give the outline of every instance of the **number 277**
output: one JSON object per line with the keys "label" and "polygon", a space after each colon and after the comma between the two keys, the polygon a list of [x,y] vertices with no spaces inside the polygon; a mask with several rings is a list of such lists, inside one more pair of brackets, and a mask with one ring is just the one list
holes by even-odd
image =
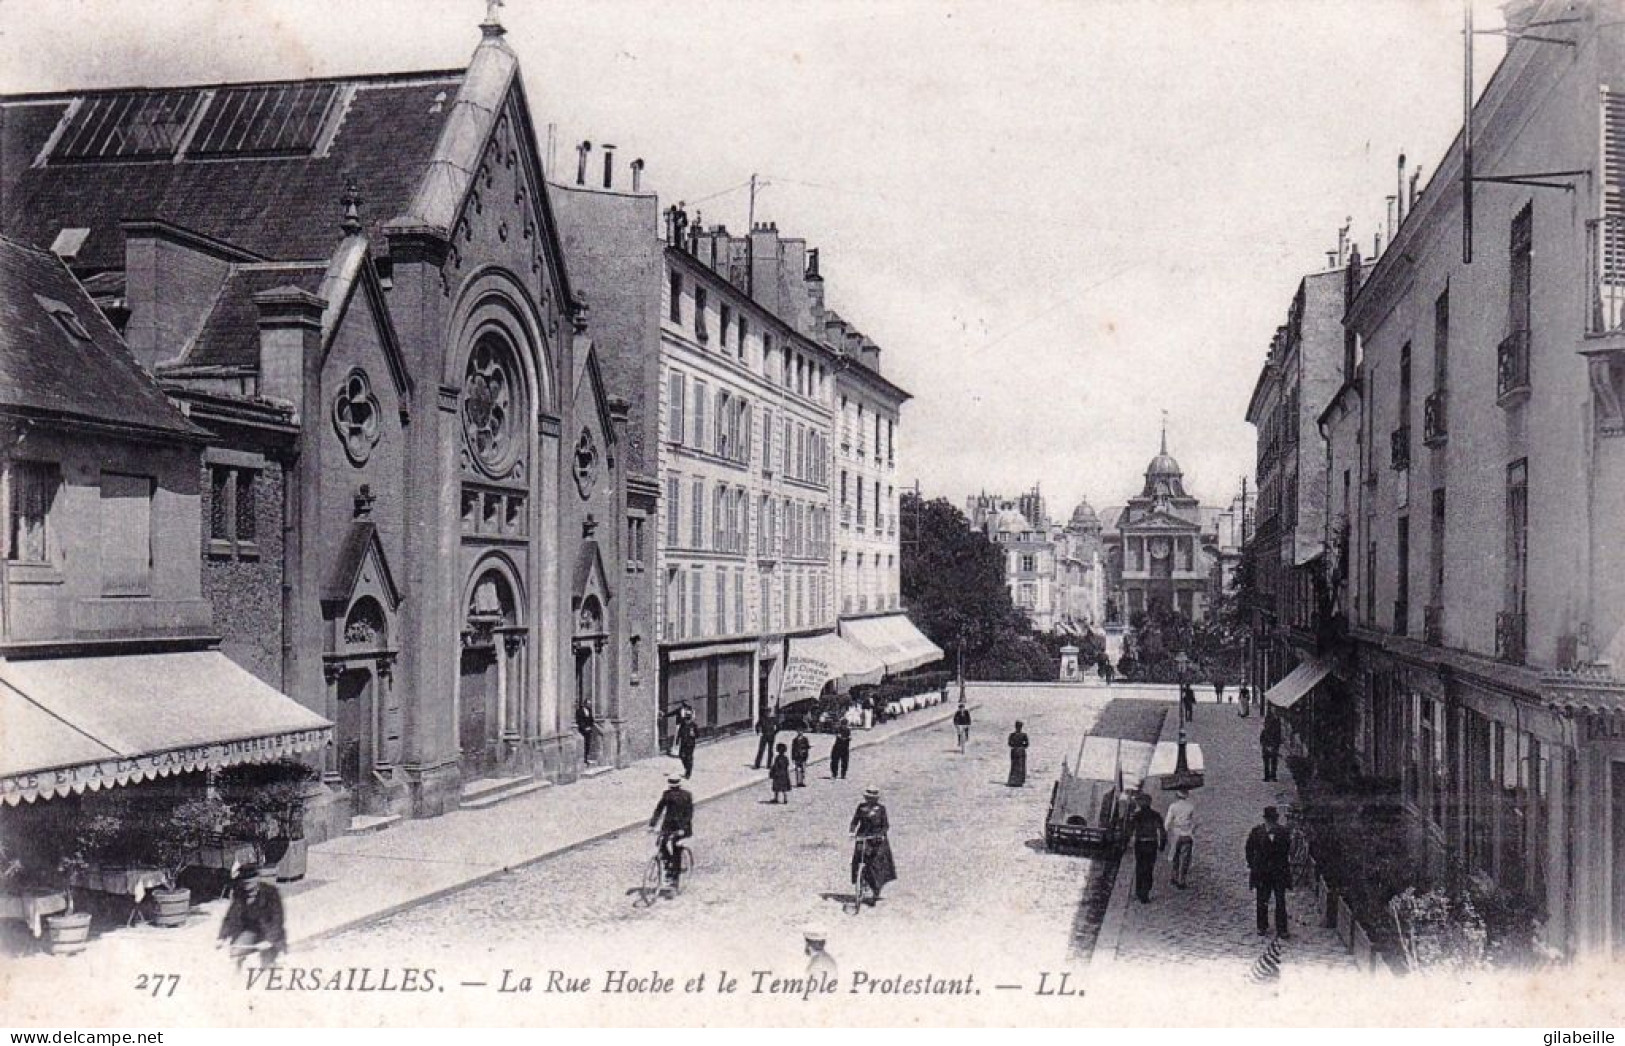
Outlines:
{"label": "number 277", "polygon": [[140,974],[136,976],[135,991],[150,992],[152,997],[173,997],[178,987],[180,980],[180,974],[171,974],[155,973],[153,974]]}

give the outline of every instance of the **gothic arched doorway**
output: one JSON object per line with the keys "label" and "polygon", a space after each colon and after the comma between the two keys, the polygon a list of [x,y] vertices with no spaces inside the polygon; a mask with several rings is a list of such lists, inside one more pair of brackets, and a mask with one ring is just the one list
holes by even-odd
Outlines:
{"label": "gothic arched doorway", "polygon": [[520,690],[520,655],[522,640],[515,587],[502,571],[492,566],[479,575],[470,592],[460,663],[458,698],[458,737],[464,776],[479,776],[497,765],[502,758],[501,744],[505,735],[514,729],[514,709]]}

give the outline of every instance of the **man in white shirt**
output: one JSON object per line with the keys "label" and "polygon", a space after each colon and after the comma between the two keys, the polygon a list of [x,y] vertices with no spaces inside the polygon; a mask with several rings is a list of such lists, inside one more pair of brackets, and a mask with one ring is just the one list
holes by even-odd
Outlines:
{"label": "man in white shirt", "polygon": [[1168,808],[1164,816],[1165,824],[1171,846],[1172,883],[1176,888],[1185,889],[1188,885],[1188,877],[1197,825],[1195,805],[1190,801],[1188,790],[1181,788],[1176,791],[1177,798]]}

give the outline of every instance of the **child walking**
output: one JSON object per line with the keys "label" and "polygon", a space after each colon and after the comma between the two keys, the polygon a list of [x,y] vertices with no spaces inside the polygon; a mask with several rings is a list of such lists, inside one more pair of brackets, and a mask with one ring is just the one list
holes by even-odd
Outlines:
{"label": "child walking", "polygon": [[783,742],[776,745],[776,753],[770,765],[770,779],[773,792],[773,803],[788,803],[788,795],[791,789],[790,765],[786,746]]}
{"label": "child walking", "polygon": [[803,730],[798,729],[796,735],[792,741],[790,751],[794,769],[795,787],[804,787],[807,764],[810,757],[810,741],[805,735]]}

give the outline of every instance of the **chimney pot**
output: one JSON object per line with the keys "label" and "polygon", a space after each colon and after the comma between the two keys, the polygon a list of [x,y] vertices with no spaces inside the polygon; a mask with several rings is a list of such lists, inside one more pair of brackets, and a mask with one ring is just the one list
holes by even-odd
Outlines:
{"label": "chimney pot", "polygon": [[578,157],[577,185],[585,185],[585,180],[587,169],[588,155],[592,149],[592,142],[583,140],[577,147]]}
{"label": "chimney pot", "polygon": [[629,166],[632,172],[632,191],[635,193],[641,191],[641,180],[645,162],[642,158],[635,158]]}
{"label": "chimney pot", "polygon": [[602,146],[603,152],[603,188],[608,189],[612,188],[613,170],[613,158],[615,146],[611,144],[606,144]]}

